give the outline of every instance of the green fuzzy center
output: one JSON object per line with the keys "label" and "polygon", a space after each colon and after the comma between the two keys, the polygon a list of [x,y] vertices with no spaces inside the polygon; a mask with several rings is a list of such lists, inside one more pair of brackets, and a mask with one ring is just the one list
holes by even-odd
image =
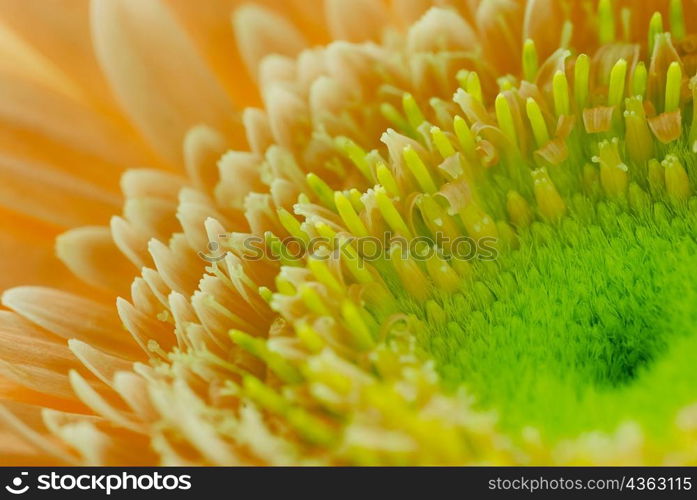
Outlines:
{"label": "green fuzzy center", "polygon": [[[475,281],[469,292],[439,298],[448,319],[419,333],[420,346],[434,359],[445,384],[451,389],[465,385],[476,399],[478,408],[497,410],[501,427],[516,434],[526,426],[537,427],[546,439],[572,437],[589,430],[611,431],[629,419],[640,424],[654,440],[668,439],[679,409],[697,400],[697,222],[693,211],[685,207],[674,209],[659,203],[641,215],[632,215],[612,205],[577,200],[575,214],[556,228],[541,223],[521,234],[520,249],[500,256],[495,262],[477,266]],[[411,309],[427,317],[414,303]]]}

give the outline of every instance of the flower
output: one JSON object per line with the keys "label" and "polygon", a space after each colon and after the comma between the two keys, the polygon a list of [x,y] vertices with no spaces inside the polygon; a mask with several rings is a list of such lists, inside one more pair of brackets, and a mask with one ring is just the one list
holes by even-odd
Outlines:
{"label": "flower", "polygon": [[[86,285],[17,287],[3,292],[0,331],[0,432],[4,458],[15,464],[470,464],[695,463],[697,432],[693,362],[697,311],[694,175],[697,134],[695,116],[693,2],[571,2],[488,0],[451,4],[447,2],[344,0],[258,4],[94,0],[62,15],[51,29],[26,31],[26,23],[43,22],[48,11],[28,13],[7,2],[10,24],[0,39],[25,62],[0,79],[9,88],[7,157],[8,198],[27,221],[19,236],[38,239],[29,229],[101,222],[117,201],[114,181],[121,168],[142,162],[155,168],[128,169],[120,178],[124,209],[106,227],[93,225],[70,230],[56,238],[56,254]],[[31,279],[54,285],[42,272],[40,250]],[[233,12],[232,30],[226,31],[227,12]],[[74,61],[59,51],[74,48]]]}

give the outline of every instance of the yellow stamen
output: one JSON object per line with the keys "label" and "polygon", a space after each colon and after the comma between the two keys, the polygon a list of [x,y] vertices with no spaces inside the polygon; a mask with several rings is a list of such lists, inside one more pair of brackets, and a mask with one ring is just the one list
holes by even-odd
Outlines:
{"label": "yellow stamen", "polygon": [[600,182],[606,194],[611,197],[625,197],[628,185],[628,167],[620,158],[618,148],[619,141],[616,137],[611,140],[599,142],[599,155],[593,158],[600,166]]}
{"label": "yellow stamen", "polygon": [[404,118],[396,107],[389,103],[382,103],[380,106],[380,111],[383,117],[389,121],[393,125],[395,129],[403,132],[409,134],[413,133],[411,127],[408,121]]}
{"label": "yellow stamen", "polygon": [[379,163],[376,172],[378,181],[385,189],[390,197],[397,199],[401,197],[400,191],[398,187],[397,183],[392,173],[387,165],[383,163]]}
{"label": "yellow stamen", "polygon": [[320,257],[311,257],[307,259],[308,268],[311,270],[318,281],[328,287],[333,293],[342,294],[345,292],[345,288],[330,270],[324,258]]}
{"label": "yellow stamen", "polygon": [[280,274],[275,277],[276,288],[279,293],[283,295],[292,296],[296,294],[296,289],[292,283],[291,283]]}
{"label": "yellow stamen", "polygon": [[629,188],[629,193],[628,195],[630,207],[635,211],[640,211],[646,208],[650,205],[650,200],[649,195],[634,182],[631,182]]}
{"label": "yellow stamen", "polygon": [[448,138],[445,134],[440,128],[434,126],[430,128],[430,133],[436,147],[440,154],[444,159],[455,154],[455,150],[452,144]]}
{"label": "yellow stamen", "polygon": [[402,152],[405,163],[423,191],[429,194],[435,193],[438,189],[431,176],[427,167],[416,151],[410,146],[406,146]]}
{"label": "yellow stamen", "polygon": [[661,164],[665,169],[665,181],[666,191],[669,197],[674,201],[682,202],[688,199],[691,194],[691,190],[689,180],[687,173],[676,155],[668,154]]}
{"label": "yellow stamen", "polygon": [[527,227],[532,221],[532,212],[527,201],[516,191],[509,191],[507,194],[507,203],[506,205],[508,214],[513,224],[519,227]]}
{"label": "yellow stamen", "polygon": [[408,93],[404,93],[402,99],[402,103],[403,109],[408,121],[412,128],[416,129],[426,120],[422,112],[412,94]]}
{"label": "yellow stamen", "polygon": [[281,224],[288,232],[292,236],[300,240],[305,243],[309,243],[309,236],[301,229],[301,223],[289,212],[283,208],[279,208],[277,211],[278,217]]}
{"label": "yellow stamen", "polygon": [[354,303],[349,300],[342,301],[341,311],[342,317],[346,323],[347,329],[352,338],[352,342],[355,348],[362,351],[368,350],[374,347],[375,343],[372,335],[361,314],[359,309]]}
{"label": "yellow stamen", "polygon": [[307,183],[310,188],[319,199],[322,204],[328,208],[335,209],[334,198],[334,191],[318,176],[314,173],[307,173]]}
{"label": "yellow stamen", "polygon": [[664,32],[662,16],[660,12],[655,12],[651,18],[649,25],[648,40],[648,52],[649,56],[653,55],[654,48],[655,46],[656,36]]}
{"label": "yellow stamen", "polygon": [[472,201],[460,210],[459,215],[470,237],[477,240],[487,237],[498,240],[498,231],[494,220]]}
{"label": "yellow stamen", "polygon": [[466,79],[465,84],[463,88],[475,99],[481,103],[483,103],[483,97],[480,80],[477,72],[473,71],[469,71],[466,75]]}
{"label": "yellow stamen", "polygon": [[524,79],[530,82],[534,82],[538,71],[538,57],[534,41],[531,39],[526,39],[523,46],[523,52],[522,63]]}
{"label": "yellow stamen", "polygon": [[636,96],[625,99],[625,110],[624,114],[626,135],[625,136],[625,144],[629,158],[634,162],[642,165],[650,159],[654,154],[654,142],[646,118],[641,96]]}
{"label": "yellow stamen", "polygon": [[625,59],[619,59],[613,67],[610,73],[610,80],[608,94],[608,106],[619,106],[622,101],[624,94],[626,75],[627,67],[627,63]]}
{"label": "yellow stamen", "polygon": [[452,217],[448,215],[445,209],[432,197],[428,195],[423,195],[418,198],[417,205],[430,228],[435,232],[439,231],[451,238],[456,238],[460,235],[460,231]]}
{"label": "yellow stamen", "polygon": [[316,314],[321,315],[330,316],[331,312],[328,308],[315,288],[307,284],[300,286],[299,293],[301,298],[310,311]]}
{"label": "yellow stamen", "polygon": [[453,120],[453,128],[461,148],[463,152],[467,157],[472,158],[475,153],[475,141],[474,136],[466,122],[461,116],[457,115]]}
{"label": "yellow stamen", "polygon": [[406,252],[402,250],[401,245],[396,244],[391,247],[389,252],[390,260],[405,288],[409,293],[419,300],[426,300],[429,290],[429,284],[428,280],[418,265]]}
{"label": "yellow stamen", "polygon": [[678,41],[684,39],[686,35],[686,31],[683,11],[682,0],[670,0],[670,11],[669,13],[671,32],[674,38]]}
{"label": "yellow stamen", "polygon": [[666,185],[665,180],[665,173],[664,169],[656,159],[650,159],[648,165],[648,181],[651,194],[656,197],[659,196],[665,192]]}
{"label": "yellow stamen", "polygon": [[561,71],[557,71],[553,78],[553,97],[556,116],[570,115],[568,82],[565,73]]}
{"label": "yellow stamen", "polygon": [[402,218],[400,213],[388,197],[383,187],[381,186],[376,186],[375,191],[375,196],[379,211],[389,226],[396,232],[409,239],[413,238],[413,237],[411,232]]}
{"label": "yellow stamen", "polygon": [[598,7],[599,38],[600,44],[607,44],[612,43],[615,39],[615,23],[612,3],[611,0],[599,0]]}
{"label": "yellow stamen", "polygon": [[439,257],[436,252],[433,252],[432,256],[426,260],[426,265],[428,273],[436,285],[441,289],[449,293],[452,293],[458,290],[461,281],[458,275],[447,262]]}
{"label": "yellow stamen", "polygon": [[371,182],[375,181],[366,158],[366,153],[360,146],[350,139],[342,136],[335,139],[335,144],[340,151],[354,164],[363,175],[367,179]]}
{"label": "yellow stamen", "polygon": [[549,177],[545,167],[533,171],[532,173],[534,184],[533,188],[536,201],[542,216],[552,221],[559,220],[566,213],[566,205]]}
{"label": "yellow stamen", "polygon": [[582,110],[586,105],[589,89],[590,61],[589,57],[585,54],[581,54],[577,57],[574,72],[574,90],[576,103],[579,110]]}
{"label": "yellow stamen", "polygon": [[339,214],[349,231],[356,236],[361,237],[367,236],[369,234],[367,229],[358,215],[348,198],[338,191],[334,193],[334,201]]}
{"label": "yellow stamen", "polygon": [[674,61],[668,66],[665,93],[665,105],[664,109],[666,113],[677,110],[680,104],[680,96],[682,80],[682,70],[678,62]]}
{"label": "yellow stamen", "polygon": [[697,152],[697,106],[693,103],[697,103],[697,78],[693,77],[690,81],[690,88],[692,96],[692,100],[693,104],[692,109],[692,119],[689,133],[688,144],[691,148],[693,152]]}
{"label": "yellow stamen", "polygon": [[648,75],[646,67],[643,61],[640,61],[635,67],[634,72],[632,78],[632,95],[636,96],[640,96],[644,97],[646,92],[647,87]]}
{"label": "yellow stamen", "polygon": [[231,330],[229,333],[233,342],[255,356],[264,361],[274,374],[287,383],[292,384],[296,384],[302,382],[303,378],[299,370],[292,365],[282,356],[270,350],[265,340],[253,337],[248,334],[238,330]]}
{"label": "yellow stamen", "polygon": [[325,342],[317,332],[305,322],[297,322],[295,326],[295,330],[298,337],[308,350],[314,353],[320,352],[325,347]]}
{"label": "yellow stamen", "polygon": [[499,127],[505,136],[509,139],[513,146],[517,146],[517,136],[512,113],[508,101],[504,95],[500,93],[495,100],[495,113]]}
{"label": "yellow stamen", "polygon": [[541,148],[549,142],[549,136],[545,122],[540,108],[536,101],[532,97],[528,97],[526,104],[526,110],[533,132],[537,146]]}

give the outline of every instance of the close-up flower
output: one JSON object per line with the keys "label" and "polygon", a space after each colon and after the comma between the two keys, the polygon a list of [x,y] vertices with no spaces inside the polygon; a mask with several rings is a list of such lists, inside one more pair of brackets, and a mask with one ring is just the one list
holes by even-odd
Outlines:
{"label": "close-up flower", "polygon": [[697,465],[697,0],[0,0],[0,292],[0,465],[242,465]]}

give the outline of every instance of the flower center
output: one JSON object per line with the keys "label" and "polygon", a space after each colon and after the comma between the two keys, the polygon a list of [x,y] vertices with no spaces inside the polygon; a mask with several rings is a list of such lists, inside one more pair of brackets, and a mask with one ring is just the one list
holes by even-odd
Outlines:
{"label": "flower center", "polygon": [[445,382],[451,389],[464,384],[474,394],[481,408],[497,410],[502,427],[513,432],[532,425],[549,438],[570,437],[591,429],[611,431],[625,420],[637,421],[656,439],[672,429],[677,410],[697,397],[695,357],[697,353],[697,234],[694,213],[685,209],[674,212],[661,203],[641,215],[630,215],[615,206],[600,203],[595,208],[589,225],[579,213],[556,229],[542,224],[521,235],[521,249],[501,256],[496,262],[477,268],[479,293],[444,301],[448,321],[420,337],[421,345],[434,359]]}

